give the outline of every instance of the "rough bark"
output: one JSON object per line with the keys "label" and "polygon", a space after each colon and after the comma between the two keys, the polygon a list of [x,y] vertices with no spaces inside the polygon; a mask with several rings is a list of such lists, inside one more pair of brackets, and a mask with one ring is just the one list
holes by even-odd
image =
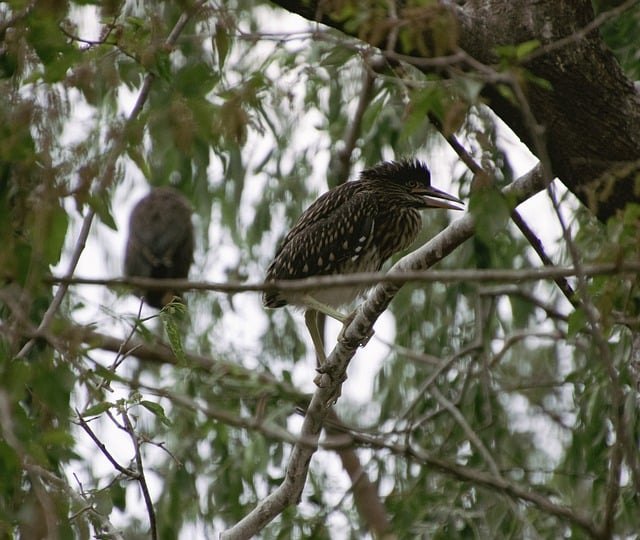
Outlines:
{"label": "rough bark", "polygon": [[[488,80],[483,90],[483,95],[494,112],[504,120],[529,148],[549,166],[553,175],[558,177],[597,217],[603,221],[630,202],[640,203],[640,95],[602,40],[597,30],[583,32],[594,19],[590,0],[472,0],[460,5],[442,1],[441,7],[446,7],[455,18],[458,30],[447,35],[457,35],[459,47],[476,60],[491,65],[496,62],[495,47],[502,45],[514,45],[537,39],[543,46],[522,66],[537,77],[550,82],[551,90],[530,82],[522,84],[532,116],[527,119],[522,107],[505,98],[494,81]],[[275,4],[309,19],[319,21],[345,32],[354,25],[333,15],[337,3],[327,0],[302,2],[290,0],[273,0]],[[367,30],[358,29],[358,37],[378,46],[382,44],[381,33],[372,31],[376,21],[370,22]],[[423,43],[433,44],[434,28],[425,28]],[[418,56],[425,56],[424,49],[417,51],[396,50]],[[410,18],[424,22],[413,9]],[[404,13],[400,7],[398,15],[401,19]],[[433,70],[433,66],[422,69]]]}

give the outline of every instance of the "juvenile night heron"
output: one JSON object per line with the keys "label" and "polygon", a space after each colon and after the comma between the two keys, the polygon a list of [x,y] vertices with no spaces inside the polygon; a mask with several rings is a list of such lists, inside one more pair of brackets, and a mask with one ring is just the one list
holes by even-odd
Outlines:
{"label": "juvenile night heron", "polygon": [[[299,279],[316,276],[378,271],[390,256],[406,248],[414,241],[423,225],[419,210],[427,208],[459,209],[460,199],[430,186],[430,173],[426,165],[419,161],[402,160],[382,163],[361,172],[358,180],[345,183],[327,192],[316,200],[300,217],[283,241],[267,271],[265,281]],[[326,359],[317,325],[317,312],[322,312],[345,323],[348,318],[334,309],[351,302],[366,291],[367,286],[341,286],[301,291],[266,291],[263,295],[263,303],[266,307],[275,308],[289,304],[306,308],[305,320],[321,363]]]}
{"label": "juvenile night heron", "polygon": [[[136,204],[130,217],[128,238],[125,255],[124,270],[126,276],[162,279],[177,279],[186,278],[193,260],[194,242],[194,234],[191,220],[192,209],[186,198],[172,187],[155,188]],[[161,308],[171,301],[176,292],[171,290],[156,290],[135,293],[143,297],[146,303],[157,308]]]}

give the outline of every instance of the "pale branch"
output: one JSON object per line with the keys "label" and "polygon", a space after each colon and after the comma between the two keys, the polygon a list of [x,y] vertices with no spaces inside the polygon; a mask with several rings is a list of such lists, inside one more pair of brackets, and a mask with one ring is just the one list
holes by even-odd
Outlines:
{"label": "pale branch", "polygon": [[[89,285],[113,287],[142,288],[152,290],[160,290],[168,288],[178,291],[206,291],[233,294],[274,290],[285,291],[298,291],[316,288],[342,287],[346,285],[375,285],[383,281],[391,284],[418,283],[520,283],[570,277],[575,277],[579,271],[574,266],[564,267],[546,267],[511,269],[450,269],[446,270],[428,269],[410,269],[400,272],[393,268],[388,272],[367,272],[348,274],[320,276],[302,279],[288,280],[278,280],[271,282],[225,282],[193,281],[182,279],[125,278],[94,278],[51,276],[44,278],[45,282],[54,284],[65,283],[72,285]],[[626,274],[633,275],[640,272],[640,261],[631,260],[607,263],[584,264],[582,268],[584,275],[589,277]]]}
{"label": "pale branch", "polygon": [[[96,197],[101,195],[111,183],[115,175],[116,164],[126,145],[129,128],[135,122],[147,99],[155,76],[153,72],[149,72],[145,78],[134,105],[113,144],[106,155],[101,174],[99,176],[96,188],[93,195]],[[74,274],[81,255],[84,251],[96,211],[90,206],[87,210],[66,271],[64,277],[71,278]],[[68,290],[69,284],[61,281],[59,286],[38,327],[38,333],[45,333],[52,323],[57,312]],[[180,34],[190,19],[202,6],[207,0],[198,0],[193,6],[182,13],[164,43],[164,45],[168,50],[174,46]],[[35,344],[35,339],[30,339],[17,354],[15,358],[24,358],[31,350]]]}
{"label": "pale branch", "polygon": [[[244,539],[254,536],[287,507],[298,502],[307,478],[309,463],[316,449],[321,430],[330,408],[339,395],[342,382],[345,377],[347,366],[358,348],[370,335],[373,325],[403,284],[384,282],[376,286],[366,301],[356,309],[352,322],[344,328],[343,337],[337,344],[322,367],[323,372],[308,408],[301,430],[301,437],[306,441],[316,441],[313,445],[294,445],[290,457],[283,483],[264,499],[246,516],[232,527],[221,534],[221,540]],[[467,214],[449,226],[419,249],[401,259],[392,269],[399,272],[428,268],[451,252],[474,234],[475,225],[473,215]],[[517,205],[545,187],[544,179],[540,169],[537,167],[502,190]]]}

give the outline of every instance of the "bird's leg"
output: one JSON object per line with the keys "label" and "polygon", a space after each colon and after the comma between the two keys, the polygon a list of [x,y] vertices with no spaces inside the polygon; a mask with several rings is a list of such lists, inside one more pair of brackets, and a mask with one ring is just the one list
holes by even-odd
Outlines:
{"label": "bird's leg", "polygon": [[[304,304],[311,310],[322,313],[342,323],[343,325],[337,337],[338,341],[344,342],[344,332],[346,327],[351,323],[355,316],[355,310],[346,315],[331,307],[317,300],[312,296],[306,293],[303,298]],[[364,347],[375,333],[372,329],[366,338],[359,346]],[[315,325],[317,333],[317,320]],[[307,321],[307,325],[309,329],[309,324]],[[306,318],[306,312],[305,313],[305,320]]]}
{"label": "bird's leg", "polygon": [[335,309],[330,306],[318,301],[312,296],[308,294],[305,294],[302,299],[302,301],[308,308],[317,312],[320,312],[344,324],[348,317],[342,313]]}
{"label": "bird's leg", "polygon": [[[316,369],[318,373],[314,380],[315,384],[320,387],[325,387],[330,384],[330,380],[326,380],[327,376],[324,371],[327,364],[327,360],[322,337],[319,331],[318,320],[319,312],[313,309],[307,309],[305,312],[305,323],[308,329],[312,339],[316,353],[318,365]],[[330,406],[337,401],[341,394],[341,384],[339,384],[326,405]],[[338,382],[342,383],[344,379]]]}
{"label": "bird's leg", "polygon": [[317,316],[319,312],[314,309],[307,309],[305,312],[305,323],[310,334],[315,350],[317,358],[318,366],[322,366],[326,361],[326,354],[324,350],[324,345],[322,337],[319,332]]}

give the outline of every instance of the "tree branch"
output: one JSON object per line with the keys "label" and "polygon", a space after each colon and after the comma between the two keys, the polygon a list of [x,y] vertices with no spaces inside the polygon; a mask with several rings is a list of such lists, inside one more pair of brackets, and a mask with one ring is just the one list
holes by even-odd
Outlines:
{"label": "tree branch", "polygon": [[[578,269],[574,267],[547,266],[531,268],[509,269],[449,269],[445,270],[429,269],[414,269],[401,272],[393,269],[387,272],[369,272],[321,276],[302,279],[273,281],[268,283],[260,282],[253,283],[194,281],[182,279],[122,278],[94,278],[51,276],[43,280],[48,283],[66,283],[70,285],[89,285],[113,287],[142,288],[153,290],[159,290],[169,288],[179,291],[206,291],[235,294],[249,292],[258,292],[274,290],[287,291],[298,291],[316,288],[341,287],[347,285],[375,285],[383,281],[390,283],[489,283],[517,283],[572,277],[577,275]],[[611,275],[634,274],[640,271],[640,260],[630,260],[610,263],[583,264],[582,269],[586,277]]]}

